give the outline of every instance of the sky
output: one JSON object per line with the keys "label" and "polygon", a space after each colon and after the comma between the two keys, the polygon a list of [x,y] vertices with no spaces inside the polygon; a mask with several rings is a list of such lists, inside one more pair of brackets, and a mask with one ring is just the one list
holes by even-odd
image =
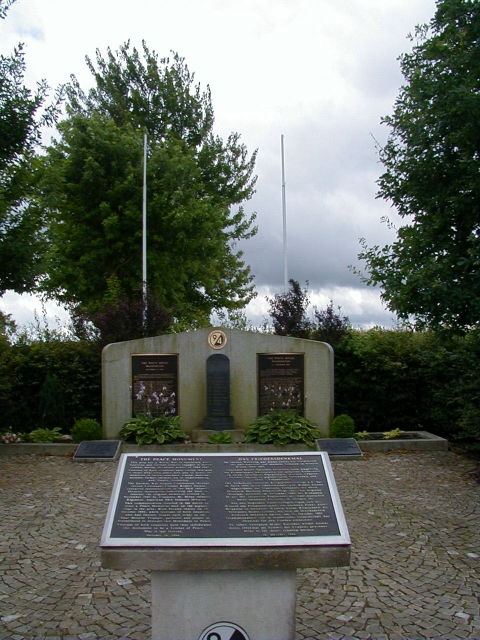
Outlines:
{"label": "sky", "polygon": [[[246,213],[257,212],[258,234],[240,246],[255,278],[258,297],[247,307],[247,318],[258,326],[268,314],[267,298],[284,290],[281,139],[284,135],[288,277],[307,284],[312,304],[321,310],[331,301],[356,327],[393,326],[396,318],[382,306],[379,290],[367,287],[349,266],[364,267],[357,259],[362,236],[369,246],[390,243],[396,236],[381,219],[385,217],[398,224],[395,212],[385,201],[376,199],[376,181],[382,172],[376,146],[385,142],[389,129],[380,120],[391,112],[402,83],[398,56],[412,48],[407,36],[419,24],[429,22],[435,11],[435,0],[175,0],[138,0],[134,3],[119,0],[17,0],[0,25],[0,52],[7,55],[20,40],[26,46],[27,82],[32,86],[43,77],[53,89],[75,74],[84,88],[91,86],[91,76],[85,64],[85,56],[95,57],[95,50],[116,49],[128,39],[137,47],[143,40],[163,58],[173,50],[182,55],[201,86],[210,85],[215,116],[215,132],[223,137],[236,130],[251,153],[258,149],[256,195],[244,205]],[[37,299],[8,292],[0,301],[0,310],[11,314],[19,325],[31,323],[34,309],[41,316],[41,305]],[[65,316],[52,302],[45,307],[48,318]]]}

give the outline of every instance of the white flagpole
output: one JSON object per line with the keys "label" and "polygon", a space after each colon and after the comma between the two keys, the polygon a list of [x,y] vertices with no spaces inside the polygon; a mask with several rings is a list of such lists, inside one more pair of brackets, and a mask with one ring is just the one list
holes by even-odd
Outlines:
{"label": "white flagpole", "polygon": [[287,257],[287,235],[286,212],[286,204],[285,181],[285,174],[284,151],[284,136],[282,133],[281,138],[281,155],[282,177],[282,202],[283,224],[283,261],[284,283],[284,293],[287,293],[288,289],[288,280]]}
{"label": "white flagpole", "polygon": [[142,229],[142,276],[143,310],[143,328],[146,329],[147,315],[147,205],[147,184],[146,179],[147,157],[147,135],[145,132],[144,137],[144,147],[143,170],[143,197],[142,218],[143,222]]}

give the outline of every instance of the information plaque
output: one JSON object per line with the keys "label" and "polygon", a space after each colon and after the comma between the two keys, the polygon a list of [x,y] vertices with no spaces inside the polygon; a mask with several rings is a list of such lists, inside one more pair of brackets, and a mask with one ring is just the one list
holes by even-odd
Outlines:
{"label": "information plaque", "polygon": [[328,455],[321,452],[289,452],[281,453],[125,454],[121,456],[102,537],[102,547],[266,546],[303,545],[350,545],[348,532]]}
{"label": "information plaque", "polygon": [[165,415],[178,415],[178,354],[133,354],[132,359],[132,410],[133,416],[148,414],[152,416]]}
{"label": "information plaque", "polygon": [[258,364],[258,415],[263,415],[279,409],[291,409],[304,416],[304,353],[269,353],[267,354],[257,354]]}

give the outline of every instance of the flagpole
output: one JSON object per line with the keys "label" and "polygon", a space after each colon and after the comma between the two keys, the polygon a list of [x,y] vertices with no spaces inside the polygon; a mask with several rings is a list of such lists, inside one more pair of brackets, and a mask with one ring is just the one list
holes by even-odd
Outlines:
{"label": "flagpole", "polygon": [[287,256],[287,235],[286,212],[286,201],[285,178],[284,146],[284,136],[282,133],[281,138],[281,155],[282,177],[282,203],[283,225],[283,262],[284,284],[284,293],[287,293],[288,289],[288,279]]}
{"label": "flagpole", "polygon": [[147,318],[147,184],[146,179],[147,157],[147,135],[145,132],[144,137],[144,146],[143,169],[143,195],[142,218],[142,288],[143,310],[143,329],[146,330]]}

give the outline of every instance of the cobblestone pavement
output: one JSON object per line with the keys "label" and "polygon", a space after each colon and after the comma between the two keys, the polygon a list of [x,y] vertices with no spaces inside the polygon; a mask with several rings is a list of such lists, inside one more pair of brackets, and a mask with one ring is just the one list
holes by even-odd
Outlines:
{"label": "cobblestone pavement", "polygon": [[[475,477],[475,463],[450,452],[426,453],[394,453],[369,454],[363,460],[332,462],[352,540],[352,558],[350,568],[310,569],[298,571],[297,616],[297,640],[374,639],[480,639],[479,593],[480,527],[480,487]],[[107,571],[100,566],[98,545],[116,467],[113,463],[74,463],[68,458],[32,456],[0,457],[0,639],[145,639],[150,637],[150,579],[147,571]]]}

